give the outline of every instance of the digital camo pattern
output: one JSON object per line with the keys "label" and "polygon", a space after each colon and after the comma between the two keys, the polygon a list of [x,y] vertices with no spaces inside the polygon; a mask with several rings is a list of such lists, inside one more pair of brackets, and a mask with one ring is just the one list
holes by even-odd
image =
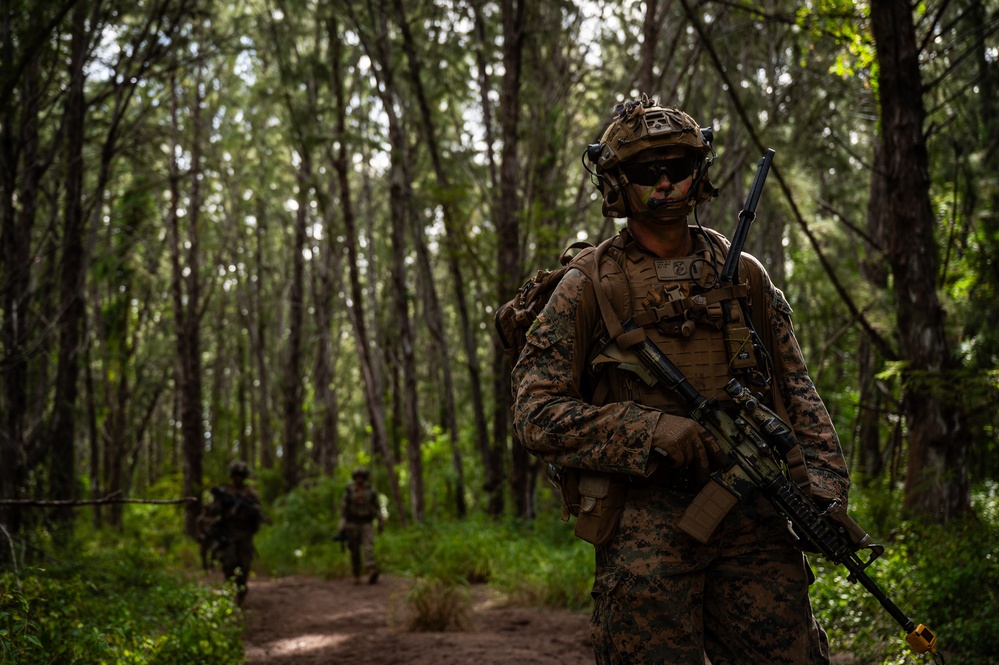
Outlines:
{"label": "digital camo pattern", "polygon": [[764,283],[771,306],[767,308],[772,333],[775,343],[771,353],[779,355],[783,371],[777,378],[777,386],[788,413],[790,423],[804,454],[814,492],[817,496],[846,502],[849,485],[847,466],[839,440],[827,410],[810,377],[794,332],[790,317],[791,309],[782,293],[767,278]]}
{"label": "digital camo pattern", "polygon": [[592,346],[600,318],[592,293],[588,279],[578,270],[569,270],[527,336],[527,343],[514,370],[515,403],[514,424],[523,443],[536,456],[555,464],[598,471],[642,476],[646,475],[654,432],[660,416],[660,411],[632,402],[620,402],[597,407],[586,402],[580,391],[584,379],[587,350]]}
{"label": "digital camo pattern", "polygon": [[[825,636],[812,617],[807,596],[808,574],[802,555],[793,545],[785,521],[762,499],[736,505],[707,544],[702,546],[676,526],[694,496],[648,480],[661,456],[649,454],[654,445],[667,449],[669,442],[655,440],[678,428],[657,428],[661,412],[630,400],[595,406],[586,401],[595,380],[587,371],[588,357],[604,330],[590,283],[581,270],[569,270],[528,335],[527,344],[514,370],[514,423],[523,445],[539,458],[556,464],[614,474],[628,486],[623,514],[613,540],[597,549],[597,575],[594,586],[595,608],[591,623],[597,663],[702,663],[705,652],[715,665],[727,663],[828,663]],[[765,293],[764,303],[754,303],[753,320],[775,360],[775,380],[809,467],[809,474],[820,495],[845,499],[849,481],[840,445],[828,414],[810,379],[790,322],[790,307],[756,260],[743,258],[740,274],[757,281],[755,293]],[[759,328],[769,321],[769,331]]]}
{"label": "digital camo pattern", "polygon": [[792,546],[785,527],[762,497],[737,505],[707,545],[697,543],[675,527],[692,496],[652,485],[630,489],[617,534],[609,544],[596,550],[597,572],[593,592],[596,606],[590,623],[597,664],[666,663],[673,665],[703,665],[705,652],[713,665],[745,665],[763,663],[778,665],[828,664],[828,639],[811,614],[807,594],[810,572],[802,554]]}

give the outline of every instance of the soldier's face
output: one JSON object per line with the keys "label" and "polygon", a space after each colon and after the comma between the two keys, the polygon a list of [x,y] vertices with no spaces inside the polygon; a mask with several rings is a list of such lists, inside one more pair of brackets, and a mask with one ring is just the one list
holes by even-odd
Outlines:
{"label": "soldier's face", "polygon": [[673,148],[641,155],[632,163],[622,166],[622,174],[629,184],[629,195],[636,210],[655,210],[660,208],[669,207],[671,203],[684,200],[689,196],[693,183],[696,159],[684,151]]}

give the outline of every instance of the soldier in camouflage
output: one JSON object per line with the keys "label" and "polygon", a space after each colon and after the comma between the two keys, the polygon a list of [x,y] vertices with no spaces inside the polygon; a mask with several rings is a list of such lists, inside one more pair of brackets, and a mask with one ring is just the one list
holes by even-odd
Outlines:
{"label": "soldier in camouflage", "polygon": [[247,463],[237,459],[230,464],[230,484],[212,488],[213,501],[205,507],[205,514],[212,520],[207,537],[213,557],[220,560],[225,578],[236,583],[236,605],[243,606],[247,593],[251,566],[255,551],[253,538],[264,520],[260,499],[256,491],[246,483],[250,473]]}
{"label": "soldier in camouflage", "polygon": [[350,552],[352,572],[355,584],[359,584],[361,580],[361,567],[363,562],[368,584],[376,584],[379,577],[379,571],[374,549],[375,539],[373,523],[377,521],[379,532],[383,530],[385,517],[377,492],[370,484],[370,471],[364,466],[355,468],[352,474],[352,482],[347,487],[341,499],[341,515],[338,527],[340,533],[344,535]]}
{"label": "soldier in camouflage", "polygon": [[819,504],[846,500],[849,482],[841,447],[829,415],[810,378],[792,328],[788,303],[757,260],[744,253],[739,263],[739,284],[722,288],[717,279],[729,243],[722,235],[697,224],[695,206],[717,195],[706,174],[714,156],[709,137],[685,112],[645,99],[621,104],[600,143],[586,148],[606,216],[627,218],[627,226],[601,251],[589,251],[566,274],[531,329],[513,375],[515,428],[524,446],[536,456],[577,478],[576,533],[595,544],[596,566],[591,634],[597,663],[661,663],[703,665],[706,656],[713,665],[776,663],[799,665],[829,663],[827,636],[812,615],[808,595],[812,572],[787,522],[758,494],[744,498],[730,510],[705,544],[677,527],[689,505],[722,461],[710,434],[687,416],[689,409],[668,389],[644,380],[636,359],[609,339],[592,283],[597,279],[621,320],[632,319],[686,375],[698,392],[725,402],[724,384],[733,377],[754,388],[794,428],[801,457],[798,481]]}

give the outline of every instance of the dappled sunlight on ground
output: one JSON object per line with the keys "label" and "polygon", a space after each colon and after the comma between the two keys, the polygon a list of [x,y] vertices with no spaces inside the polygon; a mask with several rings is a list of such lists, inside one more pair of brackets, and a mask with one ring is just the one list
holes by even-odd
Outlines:
{"label": "dappled sunlight on ground", "polygon": [[402,629],[406,593],[411,589],[409,580],[384,574],[377,585],[354,585],[352,580],[326,580],[304,577],[251,579],[246,604],[246,664],[251,665],[314,665],[336,663],[356,665],[509,665],[529,663],[537,665],[591,665],[593,660],[586,613],[508,606],[485,586],[472,587],[472,613],[469,630],[438,633],[409,632]]}

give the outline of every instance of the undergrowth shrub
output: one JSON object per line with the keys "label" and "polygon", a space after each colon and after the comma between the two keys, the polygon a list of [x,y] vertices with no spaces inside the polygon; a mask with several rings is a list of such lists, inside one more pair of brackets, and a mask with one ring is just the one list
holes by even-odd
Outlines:
{"label": "undergrowth shrub", "polygon": [[467,584],[454,580],[443,580],[435,578],[422,577],[415,580],[413,586],[405,596],[405,608],[393,608],[394,621],[401,623],[406,630],[417,632],[431,632],[464,631],[470,627],[473,600]]}
{"label": "undergrowth shrub", "polygon": [[455,584],[486,583],[505,594],[511,602],[577,610],[589,608],[594,565],[592,547],[574,537],[570,526],[559,521],[556,516],[539,516],[532,525],[510,520],[496,522],[484,517],[472,517],[460,522],[428,523],[389,533],[379,542],[382,560],[395,571],[416,579],[427,578]]}
{"label": "undergrowth shrub", "polygon": [[11,665],[42,663],[150,665],[182,663],[225,664],[242,662],[242,618],[232,602],[233,590],[208,587],[181,581],[161,568],[161,564],[147,551],[132,548],[109,551],[97,556],[83,555],[70,562],[18,572],[0,572],[0,662]]}
{"label": "undergrowth shrub", "polygon": [[[977,519],[946,526],[925,525],[914,522],[897,522],[893,531],[885,537],[873,533],[875,541],[885,544],[885,553],[865,571],[914,624],[924,624],[938,636],[937,647],[950,663],[960,662],[964,665],[996,665],[999,649],[999,567],[999,529],[996,522],[995,487],[974,493]],[[862,663],[887,665],[914,661],[917,657],[907,644],[902,629],[868,592],[848,580],[846,569],[815,557],[811,562],[818,578],[811,590],[813,609],[828,633],[834,652],[852,652]],[[863,525],[864,505],[858,505],[858,522]]]}

